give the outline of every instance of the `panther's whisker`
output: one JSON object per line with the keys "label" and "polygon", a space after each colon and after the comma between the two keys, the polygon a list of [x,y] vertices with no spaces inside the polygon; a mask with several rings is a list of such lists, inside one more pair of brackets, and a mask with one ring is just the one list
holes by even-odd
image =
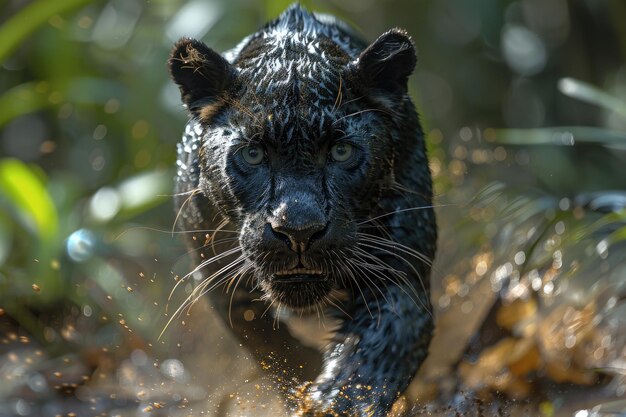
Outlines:
{"label": "panther's whisker", "polygon": [[410,261],[403,256],[386,248],[377,245],[378,242],[365,241],[362,239],[357,242],[357,246],[360,246],[376,250],[383,252],[400,260],[412,269],[413,272],[421,279],[421,275],[416,269]]}
{"label": "panther's whisker", "polygon": [[329,294],[326,300],[326,301],[345,315],[348,319],[353,320],[352,316],[348,313],[340,306],[341,302],[337,297],[332,294]]}
{"label": "panther's whisker", "polygon": [[[217,255],[215,251],[215,243],[214,243],[217,233],[227,225],[230,221],[226,219],[224,219],[217,227],[215,232],[212,233],[209,239],[211,243],[211,248],[213,252],[214,255]],[[205,242],[205,247],[207,243],[208,242]]]}
{"label": "panther's whisker", "polygon": [[334,251],[330,252],[331,251],[325,250],[326,256],[323,260],[324,265],[327,271],[334,270],[340,280],[342,287],[346,287],[348,282],[352,289],[351,281],[347,276],[346,272],[344,271],[345,267],[341,259],[336,259],[335,264],[340,268],[330,268],[329,261],[335,256]]}
{"label": "panther's whisker", "polygon": [[176,225],[185,207],[198,192],[200,192],[200,188],[199,187],[189,191],[189,195],[183,202],[180,206],[177,212],[171,229],[172,233],[173,234],[176,228]]}
{"label": "panther's whisker", "polygon": [[383,244],[400,250],[415,257],[431,266],[432,266],[432,260],[422,253],[414,249],[393,240],[370,234],[367,233],[357,232],[357,236],[362,240],[368,240],[374,242]]}
{"label": "panther's whisker", "polygon": [[353,264],[349,259],[348,262],[353,267],[361,272],[360,276],[367,281],[364,283],[366,284],[374,296],[377,307],[378,313],[377,317],[378,321],[378,325],[380,325],[381,309],[380,303],[377,296],[375,291],[372,288],[367,282],[370,282],[376,288],[377,292],[381,295],[383,299],[388,305],[392,305],[387,298],[383,292],[375,283],[369,276],[368,271],[360,266]]}
{"label": "panther's whisker", "polygon": [[[392,237],[391,233],[388,229],[386,225],[379,219],[376,219],[372,221],[373,225],[377,226],[377,230],[378,230],[385,235],[388,239],[393,240]],[[360,226],[361,229],[364,226]]]}
{"label": "panther's whisker", "polygon": [[[361,295],[362,299],[366,299],[358,279],[357,279],[355,274],[353,273],[350,275],[354,278],[352,280],[356,285],[357,289]],[[365,306],[369,314],[373,320],[374,316],[368,304],[366,303],[365,302]],[[380,313],[380,306],[377,297],[375,297],[375,300],[377,304],[379,313]],[[344,264],[347,268],[348,273],[352,272],[348,265],[344,263]]]}
{"label": "panther's whisker", "polygon": [[[220,275],[228,271],[244,260],[244,256],[239,256],[238,258],[221,268],[208,277],[203,279],[192,291],[185,301],[184,303],[188,303],[193,297],[193,302],[203,295],[209,292],[217,286],[224,282],[227,278],[227,276],[221,278]],[[207,290],[207,287],[217,278],[218,278],[217,282],[212,285]],[[194,297],[197,293],[201,293],[198,297]]]}
{"label": "panther's whisker", "polygon": [[280,313],[282,305],[281,301],[279,299],[278,301],[276,311],[273,322],[273,329],[279,329],[280,327]]}
{"label": "panther's whisker", "polygon": [[[227,285],[224,291],[227,295],[229,293],[234,284],[236,279],[238,278],[242,271],[246,273],[250,266],[244,263],[238,270],[233,272],[234,275],[232,276]],[[235,285],[233,290],[233,294],[234,293],[237,287],[237,285]]]}
{"label": "panther's whisker", "polygon": [[238,258],[229,264],[219,270],[215,273],[209,277],[205,279],[192,291],[191,295],[197,292],[201,292],[200,293],[196,300],[210,292],[217,287],[223,283],[225,283],[228,278],[228,276],[221,277],[214,283],[209,287],[212,281],[220,275],[226,272],[235,267],[240,263],[245,261],[245,257],[243,255]]}
{"label": "panther's whisker", "polygon": [[357,232],[357,235],[361,241],[379,244],[389,248],[398,250],[403,253],[410,255],[423,262],[429,266],[432,266],[432,260],[425,255],[418,251],[397,242],[383,238],[373,235],[362,233]]}
{"label": "panther's whisker", "polygon": [[352,103],[360,100],[364,98],[364,96],[359,96],[352,99],[344,101],[341,104],[338,108],[340,108],[350,103]]}
{"label": "panther's whisker", "polygon": [[234,247],[215,256],[204,260],[200,263],[191,271],[184,276],[183,279],[186,279],[193,274],[199,270],[211,264],[228,256],[236,253],[243,249],[239,246]]}
{"label": "panther's whisker", "polygon": [[[199,286],[194,289],[190,295],[185,301],[186,306],[188,307],[188,311],[190,311],[194,304],[200,299],[204,296],[212,291],[216,288],[225,283],[226,283],[229,277],[228,274],[220,277],[217,273],[203,281]],[[230,264],[228,269],[233,269],[231,268],[236,267],[239,262],[235,261]],[[212,280],[216,280],[210,287],[209,286]],[[222,270],[221,273],[222,274],[228,271],[226,270]],[[200,292],[195,296],[193,295],[197,292]]]}
{"label": "panther's whisker", "polygon": [[[363,257],[374,261],[376,265],[372,265],[382,270],[387,271],[397,278],[403,280],[408,280],[408,274],[404,271],[399,270],[393,267],[379,257],[374,254],[367,251],[359,247],[353,249],[355,254],[359,254]],[[382,251],[386,251],[386,249],[377,247],[374,249]],[[367,262],[364,258],[359,258],[362,262]],[[368,246],[364,244],[358,243],[359,246]],[[411,264],[407,265],[413,269]],[[410,281],[405,282],[410,285]],[[402,262],[406,263],[406,259]]]}
{"label": "panther's whisker", "polygon": [[267,313],[273,305],[276,300],[274,299],[273,298],[267,307],[263,312],[260,317],[263,318]]}
{"label": "panther's whisker", "polygon": [[[343,250],[339,250],[340,255],[341,254],[342,258],[338,259],[338,263],[340,267],[342,282],[343,283],[347,282],[349,285],[352,292],[354,293],[353,279],[356,279],[352,270],[347,266],[343,260],[348,257]],[[347,275],[352,275],[352,279],[349,278],[351,277]]]}
{"label": "panther's whisker", "polygon": [[435,208],[454,206],[454,204],[441,204],[437,205],[432,205],[412,207],[393,211],[359,222],[357,225],[365,224],[374,220],[389,216],[396,214],[413,211]]}
{"label": "panther's whisker", "polygon": [[[204,291],[204,288],[214,279],[235,266],[244,259],[242,255],[240,257],[219,270],[204,280],[197,286],[181,304],[168,320],[163,329],[159,335],[158,339],[160,339],[171,323],[187,306],[190,306],[201,297],[217,285],[223,282],[223,278],[219,279],[217,283],[211,287],[208,291]],[[200,293],[196,298],[196,295],[199,291]]]}
{"label": "panther's whisker", "polygon": [[358,115],[369,112],[379,112],[384,113],[390,115],[392,115],[392,113],[386,110],[375,108],[369,108],[371,109],[366,109],[351,113],[341,117],[333,121],[333,125],[340,121],[344,119]]}
{"label": "panther's whisker", "polygon": [[[212,281],[224,273],[236,266],[245,259],[243,256],[239,256],[238,258],[221,268],[208,277],[204,278],[192,291],[188,298],[194,297],[194,294],[201,292],[204,294],[206,289]],[[213,284],[208,291],[212,290],[215,286]],[[226,276],[222,278],[227,278]]]}
{"label": "panther's whisker", "polygon": [[176,193],[168,194],[160,194],[159,197],[170,197],[183,196],[195,193],[195,192],[199,191],[199,187],[186,191]]}
{"label": "panther's whisker", "polygon": [[[359,254],[355,253],[354,252],[354,256],[362,262],[356,262],[351,259],[347,261],[356,268],[365,273],[368,272],[373,272],[377,277],[381,277],[380,272],[375,269],[375,265],[370,264],[363,260]],[[387,300],[383,292],[376,285],[376,287],[387,304],[390,304],[389,300]],[[388,288],[383,278],[382,283],[387,290]],[[365,268],[365,271],[362,269]]]}
{"label": "panther's whisker", "polygon": [[[393,249],[414,257],[422,262],[432,268],[433,261],[425,255],[420,252],[394,241],[382,238],[377,236],[359,233],[361,241],[370,243],[374,245],[381,245],[387,248]],[[427,290],[426,287],[419,273],[418,275],[422,289],[426,294]],[[403,257],[400,257],[396,254],[395,256],[406,261]],[[384,250],[380,246],[378,250]]]}
{"label": "panther's whisker", "polygon": [[202,262],[198,265],[191,271],[178,280],[170,292],[168,297],[168,301],[170,300],[178,286],[184,281],[192,275],[197,272],[201,269],[217,261],[241,251],[241,247],[237,246],[222,253],[206,260]]}
{"label": "panther's whisker", "polygon": [[228,285],[226,289],[226,294],[228,292],[233,280],[237,279],[236,280],[235,284],[230,297],[228,313],[229,323],[232,329],[233,328],[232,315],[232,307],[233,299],[237,290],[239,284],[247,272],[251,269],[251,265],[244,264],[239,270]]}
{"label": "panther's whisker", "polygon": [[[216,231],[212,229],[202,230],[185,230],[179,231],[171,230],[167,230],[150,227],[144,226],[136,226],[127,228],[116,236],[115,236],[113,240],[116,241],[120,239],[125,235],[133,231],[139,230],[174,235],[178,234],[183,235],[187,234],[200,233],[212,232]],[[224,232],[239,234],[239,231],[231,230],[220,230]]]}
{"label": "panther's whisker", "polygon": [[[377,250],[383,252],[396,258],[400,260],[406,264],[413,272],[416,276],[419,281],[423,291],[427,293],[428,291],[425,284],[421,274],[419,272],[408,259],[402,256],[397,253],[381,247],[379,246],[366,243],[361,241],[356,244],[362,246],[369,248]],[[405,278],[404,280],[407,284],[409,280]],[[428,310],[426,305],[422,306]],[[421,297],[420,300],[421,303]]]}
{"label": "panther's whisker", "polygon": [[[382,281],[386,289],[390,288],[384,282],[390,282],[398,288],[411,299],[411,300],[417,307],[421,307],[417,304],[416,297],[419,301],[419,295],[414,287],[406,277],[406,274],[401,271],[396,270],[390,267],[386,267],[369,263],[358,255],[354,255],[362,262],[353,262],[357,265],[368,270],[369,271]],[[404,286],[410,288],[415,296],[414,298],[407,292]],[[398,314],[394,303],[387,301],[388,304],[391,305],[393,311]],[[376,262],[383,262],[374,256],[369,257]],[[393,279],[394,276],[400,283]]]}
{"label": "panther's whisker", "polygon": [[[180,260],[186,256],[191,255],[202,250],[206,248],[207,247],[203,245],[203,246],[196,247],[192,249],[187,250],[185,253],[177,257],[174,262],[175,263],[179,262]],[[216,245],[219,245],[229,243],[237,242],[239,241],[239,237],[228,237],[230,238],[225,238],[219,239],[213,243]]]}
{"label": "panther's whisker", "polygon": [[337,109],[341,107],[343,96],[343,87],[342,89],[343,79],[340,73],[339,79],[339,83],[337,95],[335,101],[331,110],[331,113],[335,113],[336,109]]}
{"label": "panther's whisker", "polygon": [[[414,299],[410,294],[409,295],[403,287],[397,283],[392,279],[389,280],[404,292],[414,303],[418,307],[424,308],[426,310],[432,315],[429,308],[422,300],[419,294],[415,288],[406,276],[406,274],[391,267],[387,264],[374,255],[362,250],[363,249],[359,249],[354,252],[367,257],[388,271],[399,280],[406,286],[411,289],[415,297]],[[420,305],[416,304],[419,300]],[[421,277],[417,274],[420,279],[421,281]]]}
{"label": "panther's whisker", "polygon": [[[411,301],[418,308],[422,307],[417,303],[419,302],[421,303],[419,299],[416,294],[417,302],[414,297],[409,294],[403,285],[401,285],[383,273],[375,272],[371,272],[376,276],[382,280],[391,282],[396,287],[402,291]],[[394,313],[399,316],[399,313],[395,304],[396,303],[390,302],[392,303],[388,303]],[[412,289],[412,285],[404,284]],[[369,264],[364,264],[367,265]]]}
{"label": "panther's whisker", "polygon": [[321,304],[316,304],[315,307],[315,312],[317,315],[317,325],[320,326],[325,327],[324,322],[326,321],[326,317],[324,314],[324,306],[326,305],[327,299],[323,299],[325,300],[322,300]]}
{"label": "panther's whisker", "polygon": [[404,193],[408,194],[417,195],[426,199],[430,198],[425,194],[424,193],[419,191],[413,190],[398,182],[394,180],[390,188],[390,189],[398,191]]}

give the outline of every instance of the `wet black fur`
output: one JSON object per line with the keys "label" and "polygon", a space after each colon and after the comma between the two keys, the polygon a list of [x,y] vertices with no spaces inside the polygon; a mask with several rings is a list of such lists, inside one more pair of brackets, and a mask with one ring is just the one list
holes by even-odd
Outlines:
{"label": "wet black fur", "polygon": [[[225,292],[221,287],[211,293],[213,304],[259,360],[290,364],[299,380],[314,379],[302,401],[309,415],[384,415],[408,384],[426,356],[433,324],[429,300],[429,262],[435,255],[436,225],[431,203],[432,188],[423,134],[414,106],[407,94],[407,80],[417,62],[413,43],[403,30],[393,29],[368,46],[343,23],[326,16],[317,16],[294,4],[277,19],[222,56],[196,40],[182,39],[176,44],[169,61],[170,71],[191,117],[179,149],[176,204],[181,216],[179,221],[185,231],[197,265],[238,244],[242,251],[199,269],[206,278],[241,255],[238,265],[212,278],[212,283],[226,283],[239,271],[243,271]],[[314,350],[297,345],[283,326],[276,329],[272,313],[263,314],[270,302],[275,307],[303,312],[322,308],[342,322],[321,360]],[[274,275],[278,271],[296,267],[323,270],[322,276],[302,276],[303,282],[285,282]],[[355,152],[347,162],[337,162],[328,155],[333,143],[349,143]],[[242,149],[249,145],[260,146],[265,152],[264,162],[250,166],[242,156]],[[306,242],[306,251],[294,250],[289,235]],[[237,231],[236,235],[208,232],[226,221],[225,229]],[[246,309],[255,313],[252,321],[243,319]],[[218,243],[220,238],[238,237],[235,242]],[[333,296],[337,294],[347,295],[341,302]],[[383,242],[384,238],[405,246]],[[414,250],[425,258],[412,255]]]}

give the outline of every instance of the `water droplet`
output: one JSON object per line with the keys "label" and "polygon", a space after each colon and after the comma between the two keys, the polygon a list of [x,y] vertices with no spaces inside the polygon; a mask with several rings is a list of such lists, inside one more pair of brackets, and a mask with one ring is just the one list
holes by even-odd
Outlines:
{"label": "water droplet", "polygon": [[447,309],[449,306],[451,301],[449,296],[445,294],[439,298],[438,303],[439,307],[443,310]]}
{"label": "water droplet", "polygon": [[475,268],[475,271],[477,275],[482,276],[487,272],[488,266],[486,261],[482,260],[478,262]]}
{"label": "water droplet", "polygon": [[606,240],[601,240],[596,246],[596,251],[599,256],[603,259],[606,259],[608,255],[608,244]]}
{"label": "water droplet", "polygon": [[550,282],[549,282],[547,283],[546,283],[543,289],[543,292],[547,295],[553,294],[552,293],[554,289],[554,283]]}
{"label": "water droplet", "polygon": [[28,385],[31,390],[38,393],[45,392],[48,387],[47,381],[46,380],[41,374],[37,373],[33,373],[29,378],[28,381]]}
{"label": "water droplet", "polygon": [[522,26],[516,25],[508,25],[504,27],[501,40],[501,48],[506,62],[514,71],[521,75],[533,75],[542,71],[546,64],[547,58],[547,54],[545,46],[542,40],[532,31]]}
{"label": "water droplet", "polygon": [[255,316],[255,314],[253,310],[252,310],[249,309],[244,312],[244,320],[249,322],[253,320]]}
{"label": "water droplet", "polygon": [[22,416],[26,416],[31,414],[32,413],[32,409],[30,405],[25,401],[21,399],[20,399],[16,402],[15,407],[15,409],[18,415]]}
{"label": "water droplet", "polygon": [[555,232],[560,235],[562,235],[565,231],[565,225],[563,221],[560,221],[555,224]]}
{"label": "water droplet", "polygon": [[148,357],[146,353],[143,350],[139,349],[135,349],[131,354],[130,358],[132,362],[135,366],[143,366],[147,364],[148,362]]}
{"label": "water droplet", "polygon": [[185,376],[185,370],[184,366],[180,360],[174,359],[167,359],[162,363],[161,368],[161,372],[168,377],[175,380],[179,381],[183,381]]}
{"label": "water droplet", "polygon": [[67,240],[66,245],[67,253],[71,259],[77,262],[84,262],[93,256],[95,244],[95,235],[90,231],[86,229],[79,229],[70,235]]}
{"label": "water droplet", "polygon": [[463,302],[461,306],[461,311],[465,314],[469,314],[473,309],[473,302],[469,300],[464,302]]}
{"label": "water droplet", "polygon": [[103,222],[112,219],[118,212],[121,206],[121,199],[119,194],[115,189],[108,187],[103,187],[97,191],[91,199],[89,206],[91,214],[95,219]]}

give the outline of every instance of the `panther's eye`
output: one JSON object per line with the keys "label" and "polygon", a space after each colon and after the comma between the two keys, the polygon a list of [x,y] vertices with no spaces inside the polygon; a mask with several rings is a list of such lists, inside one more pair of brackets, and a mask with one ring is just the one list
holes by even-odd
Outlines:
{"label": "panther's eye", "polygon": [[353,146],[347,143],[339,143],[332,146],[330,152],[332,159],[338,162],[344,162],[348,160],[352,156]]}
{"label": "panther's eye", "polygon": [[263,149],[259,146],[253,145],[242,148],[241,152],[244,159],[248,164],[253,165],[258,165],[263,161],[264,157],[264,153]]}

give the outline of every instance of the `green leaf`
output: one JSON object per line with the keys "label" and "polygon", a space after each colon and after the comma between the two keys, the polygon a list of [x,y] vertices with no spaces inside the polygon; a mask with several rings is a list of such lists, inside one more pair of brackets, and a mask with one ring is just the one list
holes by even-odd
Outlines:
{"label": "green leaf", "polygon": [[48,98],[51,91],[62,91],[64,99],[75,104],[103,104],[113,96],[123,99],[126,93],[123,87],[119,82],[93,77],[75,77],[69,82],[58,81],[53,82],[39,81],[21,84],[10,89],[0,96],[0,128],[19,116],[53,106],[55,106]]}
{"label": "green leaf", "polygon": [[0,192],[6,196],[9,204],[13,205],[24,218],[28,226],[33,229],[33,233],[44,243],[50,242],[56,235],[58,231],[58,214],[51,198],[43,182],[29,166],[16,159],[2,159],[0,163]]}
{"label": "green leaf", "polygon": [[12,232],[8,218],[3,214],[5,213],[0,212],[0,266],[2,266],[8,257],[11,249],[12,237],[13,239]]}
{"label": "green leaf", "polygon": [[[291,0],[273,0],[269,1],[265,0],[265,7],[266,15],[268,19],[274,19],[279,16],[282,12],[290,6],[294,2]],[[310,10],[312,9],[307,5],[308,1],[300,1],[300,4]]]}
{"label": "green leaf", "polygon": [[12,17],[5,23],[0,26],[0,62],[7,58],[18,46],[26,38],[41,26],[47,22],[50,17],[67,12],[82,5],[90,3],[93,0],[37,0],[25,7]]}
{"label": "green leaf", "polygon": [[576,142],[585,143],[593,143],[605,145],[609,145],[626,146],[626,133],[623,133],[595,127],[577,126],[563,126],[561,127],[552,127],[532,129],[496,129],[494,141],[501,144],[518,145],[533,145],[574,146]]}
{"label": "green leaf", "polygon": [[616,244],[621,242],[626,241],[626,226],[622,226],[611,234],[608,238],[609,242],[612,244]]}
{"label": "green leaf", "polygon": [[592,85],[576,79],[570,78],[561,78],[558,83],[558,89],[564,94],[573,98],[613,111],[626,118],[626,102],[623,101]]}
{"label": "green leaf", "polygon": [[15,118],[27,113],[33,112],[52,105],[52,103],[47,99],[47,95],[42,92],[38,91],[38,82],[29,82],[17,86],[10,89],[0,96],[0,108],[4,110],[0,114],[0,128]]}

